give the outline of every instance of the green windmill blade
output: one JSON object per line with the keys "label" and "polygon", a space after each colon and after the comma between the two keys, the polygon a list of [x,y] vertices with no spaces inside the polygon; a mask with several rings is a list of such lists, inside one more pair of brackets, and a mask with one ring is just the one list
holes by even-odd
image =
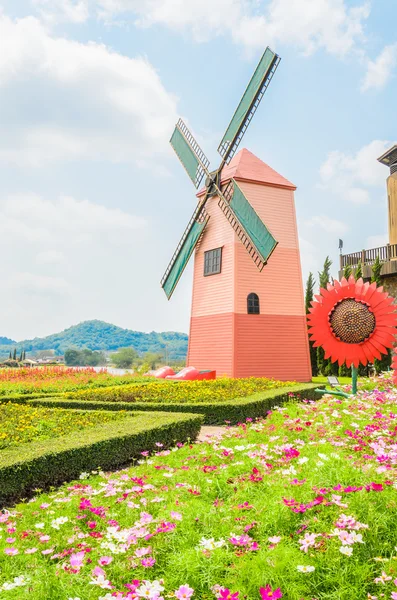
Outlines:
{"label": "green windmill blade", "polygon": [[246,89],[227,129],[218,147],[218,151],[226,164],[230,162],[235,153],[250,122],[257,109],[264,94],[267,89],[280,61],[280,57],[267,47],[259,62],[257,67]]}
{"label": "green windmill blade", "polygon": [[209,173],[208,172],[209,161],[187,127],[180,118],[171,137],[170,143],[188,174],[196,188],[199,187],[204,175]]}
{"label": "green windmill blade", "polygon": [[261,272],[278,243],[249,202],[235,180],[233,178],[223,191],[218,190],[219,201],[218,204],[235,231],[256,265]]}
{"label": "green windmill blade", "polygon": [[187,226],[175,251],[161,281],[161,285],[169,300],[170,299],[181,276],[188,263],[193,252],[199,242],[210,217],[206,212],[202,202],[200,203],[194,212]]}

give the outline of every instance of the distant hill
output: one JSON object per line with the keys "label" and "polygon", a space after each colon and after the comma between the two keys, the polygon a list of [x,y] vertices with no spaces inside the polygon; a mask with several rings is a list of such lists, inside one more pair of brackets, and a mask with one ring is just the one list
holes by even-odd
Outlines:
{"label": "distant hill", "polygon": [[0,336],[0,346],[7,345],[7,346],[11,345],[15,345],[16,343],[15,341],[10,339],[10,338]]}
{"label": "distant hill", "polygon": [[147,352],[164,352],[167,347],[167,356],[171,359],[184,359],[186,355],[188,338],[187,334],[176,332],[159,332],[144,333],[122,328],[99,320],[90,320],[71,327],[59,333],[53,334],[46,337],[16,342],[0,336],[0,357],[8,356],[11,344],[16,346],[18,351],[24,348],[29,355],[41,350],[55,350],[56,354],[63,354],[65,350],[72,347],[79,348],[87,348],[94,350],[114,351],[122,347],[133,347],[141,354]]}

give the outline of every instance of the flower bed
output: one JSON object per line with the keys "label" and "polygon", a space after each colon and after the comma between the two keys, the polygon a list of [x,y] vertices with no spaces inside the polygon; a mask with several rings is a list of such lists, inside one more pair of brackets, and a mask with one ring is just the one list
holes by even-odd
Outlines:
{"label": "flower bed", "polygon": [[161,450],[134,468],[116,473],[94,475],[23,505],[1,516],[0,552],[3,556],[0,584],[3,597],[36,600],[47,598],[99,600],[177,597],[198,600],[226,599],[353,600],[396,597],[396,519],[397,455],[395,436],[397,421],[397,396],[395,392],[363,393],[360,398],[342,400],[326,397],[315,403],[292,404],[274,411],[265,421],[244,425],[209,443],[186,446],[172,452]]}
{"label": "flower bed", "polygon": [[73,479],[82,472],[100,467],[106,469],[115,468],[128,463],[142,451],[155,449],[157,444],[167,447],[176,443],[196,438],[202,424],[202,416],[193,414],[137,413],[126,415],[119,413],[92,413],[68,411],[49,411],[44,413],[60,412],[59,418],[64,426],[67,419],[74,423],[79,419],[83,419],[87,422],[98,423],[59,437],[10,446],[0,452],[0,507],[13,499],[25,496],[33,490]]}
{"label": "flower bed", "polygon": [[83,390],[68,394],[68,397],[77,400],[115,402],[166,403],[184,404],[211,403],[225,401],[241,397],[245,397],[255,393],[289,387],[295,382],[284,382],[266,378],[249,378],[243,379],[221,378],[216,380],[188,381],[177,382],[173,381],[164,381],[153,380],[148,383],[118,387],[111,386],[99,389]]}
{"label": "flower bed", "polygon": [[77,431],[108,423],[117,419],[124,418],[125,412],[118,413],[107,411],[95,411],[71,410],[63,411],[52,408],[35,407],[30,405],[15,404],[10,402],[6,404],[0,404],[0,450],[13,446],[30,442],[56,438]]}
{"label": "flower bed", "polygon": [[263,417],[276,404],[300,399],[303,393],[305,397],[314,399],[318,397],[315,390],[319,386],[312,384],[299,384],[295,385],[270,389],[245,397],[225,401],[218,400],[202,402],[159,402],[97,401],[88,401],[85,395],[80,395],[80,400],[64,398],[41,398],[30,400],[29,404],[49,407],[99,410],[154,411],[199,413],[204,415],[204,424],[236,424],[250,418]]}
{"label": "flower bed", "polygon": [[0,397],[3,396],[21,394],[50,394],[94,388],[102,386],[130,384],[134,382],[152,381],[153,379],[139,377],[132,374],[128,374],[120,376],[115,376],[108,373],[105,370],[98,372],[89,367],[76,369],[58,366],[50,367],[22,368],[18,369],[4,368],[0,369]]}

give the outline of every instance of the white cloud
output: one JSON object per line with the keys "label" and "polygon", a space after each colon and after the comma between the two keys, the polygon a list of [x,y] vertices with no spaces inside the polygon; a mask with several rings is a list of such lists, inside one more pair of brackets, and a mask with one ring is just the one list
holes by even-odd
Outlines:
{"label": "white cloud", "polygon": [[350,7],[345,0],[215,0],[115,0],[56,0],[55,5],[52,0],[33,0],[46,6],[47,11],[53,6],[54,16],[71,14],[71,20],[79,20],[90,9],[92,14],[111,21],[131,15],[137,25],[143,27],[161,25],[179,32],[185,32],[200,42],[224,35],[231,37],[233,41],[250,49],[262,49],[265,43],[276,46],[281,43],[295,46],[309,55],[321,47],[333,54],[344,55],[352,49],[364,36],[362,23],[369,17],[369,1],[363,1],[355,7]]}
{"label": "white cloud", "polygon": [[0,14],[0,110],[4,116],[0,128],[0,161],[19,165],[40,166],[59,160],[89,159],[116,162],[148,162],[157,155],[169,152],[168,143],[169,133],[176,119],[176,99],[165,90],[154,67],[144,57],[128,58],[98,43],[82,43],[52,36],[39,20],[29,17],[14,21]]}
{"label": "white cloud", "polygon": [[306,223],[311,227],[321,228],[328,233],[338,235],[342,235],[349,231],[349,226],[345,223],[339,220],[331,218],[326,215],[317,215],[319,216],[314,216]]}
{"label": "white cloud", "polygon": [[388,243],[388,234],[386,233],[382,233],[384,234],[372,235],[366,238],[365,248],[370,248],[368,249],[384,246]]}
{"label": "white cloud", "polygon": [[377,162],[377,158],[390,146],[390,142],[378,140],[375,140],[358,150],[356,154],[352,155],[347,154],[340,151],[332,151],[320,169],[321,187],[332,192],[336,196],[358,205],[363,204],[368,204],[370,201],[371,193],[369,188],[373,188],[384,186],[386,175],[384,166]]}
{"label": "white cloud", "polygon": [[32,0],[32,4],[36,7],[43,19],[51,24],[64,21],[74,23],[76,24],[85,22],[89,16],[89,11],[88,0]]}
{"label": "white cloud", "polygon": [[364,78],[361,89],[364,91],[371,89],[383,89],[393,75],[393,71],[397,66],[397,43],[390,45],[386,46],[377,58],[373,61],[369,60],[367,66],[367,71]]}
{"label": "white cloud", "polygon": [[[103,312],[109,311],[108,318],[103,320],[117,321],[117,317],[111,318],[110,313],[118,315],[126,308],[133,313],[128,297],[134,297],[134,306],[149,302],[145,294],[137,294],[142,275],[150,258],[147,239],[148,223],[143,219],[121,209],[102,206],[89,201],[64,196],[54,199],[46,199],[36,194],[26,193],[0,198],[0,255],[8,258],[0,262],[0,278],[2,282],[2,292],[0,300],[0,331],[8,330],[13,339],[23,339],[44,332],[48,334],[87,318],[101,317]],[[158,286],[158,277],[153,280],[153,286]],[[119,300],[125,296],[126,302]]]}

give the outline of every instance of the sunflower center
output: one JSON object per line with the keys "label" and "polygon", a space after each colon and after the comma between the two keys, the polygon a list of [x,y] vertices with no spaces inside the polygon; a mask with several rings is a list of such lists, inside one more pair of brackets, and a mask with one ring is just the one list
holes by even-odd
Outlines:
{"label": "sunflower center", "polygon": [[329,319],[332,330],[335,336],[345,343],[356,344],[363,342],[371,336],[375,329],[376,322],[374,314],[370,311],[367,305],[351,298],[343,300],[336,305],[332,311]]}

